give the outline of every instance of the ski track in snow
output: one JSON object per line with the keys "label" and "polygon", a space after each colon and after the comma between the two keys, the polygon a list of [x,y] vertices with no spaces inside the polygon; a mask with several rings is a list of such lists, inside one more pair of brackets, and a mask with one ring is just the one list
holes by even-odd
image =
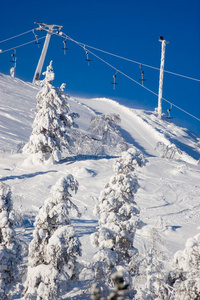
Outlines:
{"label": "ski track in snow", "polygon": [[[115,113],[120,115],[121,119],[119,129],[126,141],[138,148],[148,158],[145,166],[137,169],[136,173],[140,186],[135,196],[135,200],[141,210],[140,217],[145,225],[136,232],[135,246],[142,250],[144,243],[151,243],[150,230],[162,217],[163,223],[160,229],[163,240],[171,256],[179,249],[183,249],[187,238],[194,236],[198,231],[200,215],[200,206],[199,202],[200,196],[200,170],[196,160],[199,156],[200,151],[197,145],[197,137],[183,129],[169,122],[157,119],[154,113],[125,107],[112,100],[104,98],[97,99],[69,98],[70,110],[81,114],[77,122],[82,130],[88,130],[91,118],[97,113]],[[32,238],[33,224],[35,216],[49,194],[50,189],[62,175],[72,174],[79,181],[79,188],[77,194],[72,196],[74,203],[78,206],[82,216],[78,218],[72,215],[72,222],[81,241],[83,255],[80,260],[91,263],[93,255],[97,250],[90,245],[90,234],[96,230],[98,225],[98,217],[93,215],[93,209],[98,200],[100,192],[113,174],[112,166],[114,158],[71,157],[62,160],[59,164],[51,165],[36,166],[26,163],[24,155],[16,153],[18,143],[24,143],[28,141],[34,116],[35,100],[38,88],[29,83],[0,74],[0,180],[11,186],[14,207],[18,219],[17,234],[24,242],[29,243]],[[179,160],[171,160],[160,158],[155,148],[159,141],[169,144],[172,142],[181,147],[183,154]],[[83,299],[75,296],[72,292],[71,299]]]}

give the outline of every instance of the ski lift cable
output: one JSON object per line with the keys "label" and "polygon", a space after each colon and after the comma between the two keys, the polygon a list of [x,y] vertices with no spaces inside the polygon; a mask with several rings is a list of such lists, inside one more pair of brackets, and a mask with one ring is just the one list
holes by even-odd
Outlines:
{"label": "ski lift cable", "polygon": [[[83,46],[83,45],[87,46],[87,47],[104,53],[121,59],[134,63],[138,64],[142,64],[143,66],[151,68],[156,70],[160,70],[160,68],[149,65],[123,57],[101,49],[85,44],[76,41],[70,37],[63,33],[66,37],[67,37],[72,41],[77,43],[78,44]],[[174,75],[182,77],[188,79],[200,82],[200,79],[193,78],[188,76],[176,73],[171,71],[165,70],[163,71],[165,72]],[[36,29],[36,30],[39,28],[34,28],[30,30],[23,33],[17,35],[4,40],[0,41],[0,43],[2,43],[12,39],[28,33]],[[56,33],[52,33],[56,35],[58,34]],[[1,53],[3,52],[7,52],[5,51],[1,51]],[[42,29],[46,30],[45,28]],[[14,48],[10,49],[11,50]],[[17,48],[16,46],[15,48]],[[7,51],[9,51],[8,49]]]}
{"label": "ski lift cable", "polygon": [[161,99],[168,103],[172,105],[183,112],[196,119],[196,120],[200,121],[200,119],[190,113],[176,105],[170,101],[166,100],[168,99],[163,98]]}
{"label": "ski lift cable", "polygon": [[[106,61],[91,51],[90,52],[91,54],[106,64],[112,68],[119,71],[117,72],[123,75],[140,86],[153,94],[158,97],[158,94],[151,90],[145,86],[141,84],[135,80],[134,79],[123,72]],[[64,38],[68,37],[67,38],[81,47],[86,51],[90,51],[85,47],[89,47],[85,44],[83,44],[73,39],[64,33],[60,37]],[[200,119],[183,109],[176,105],[170,101],[164,98],[162,98],[164,101],[171,104],[178,109],[192,117],[199,121],[200,121]],[[58,34],[54,33],[52,33],[56,35]]]}
{"label": "ski lift cable", "polygon": [[[139,85],[145,89],[158,97],[158,94],[154,92],[145,86],[139,83],[131,77],[126,74],[118,69],[117,69],[119,74],[120,73],[132,81]],[[200,121],[200,119],[183,109],[176,105],[170,101],[164,98],[162,98],[164,101],[171,104],[178,109],[192,117],[199,121]],[[108,63],[101,58],[97,56],[92,52],[90,51],[91,55],[92,54],[108,65],[114,69],[116,69],[116,67],[113,66]]]}
{"label": "ski lift cable", "polygon": [[0,41],[0,43],[2,43],[15,38],[21,36],[30,32],[34,30],[35,29],[37,29],[35,28],[33,29],[32,29],[23,33],[17,35],[4,40]]}
{"label": "ski lift cable", "polygon": [[188,76],[179,74],[177,73],[165,70],[163,71],[166,73],[167,73],[181,77],[192,80],[199,82],[200,82],[200,79],[193,78]]}
{"label": "ski lift cable", "polygon": [[[141,64],[146,67],[147,67],[160,71],[160,68],[149,65],[130,59],[114,54],[97,48],[87,45],[85,45],[89,48],[102,52],[106,54],[108,54],[127,61],[135,63],[140,65]],[[200,79],[193,78],[185,75],[179,74],[171,71],[165,70],[164,71],[164,72],[174,75],[179,76],[184,78],[189,79],[200,82]],[[82,44],[81,42],[80,44]]]}
{"label": "ski lift cable", "polygon": [[[123,75],[140,86],[153,94],[158,97],[158,94],[151,90],[145,86],[141,84],[128,75],[123,72],[106,61],[97,55],[90,51],[91,54],[106,64],[112,68],[119,71],[117,72]],[[200,121],[200,119],[183,109],[176,105],[170,101],[164,98],[162,98],[164,101],[171,104],[178,109],[192,117],[199,121]],[[87,45],[82,45],[82,43],[80,43],[72,39],[68,36],[68,38],[76,43],[81,47],[87,50],[85,46]]]}
{"label": "ski lift cable", "polygon": [[[135,80],[117,68],[106,61],[91,51],[90,52],[91,54],[106,64],[112,68],[119,71],[117,72],[120,73],[126,77],[139,85],[152,93],[157,96],[159,95],[157,94],[146,87],[139,83]],[[76,41],[72,39],[68,36],[69,39],[77,44],[81,47],[87,50],[83,44]]]}
{"label": "ski lift cable", "polygon": [[[91,54],[109,66],[114,69],[118,71],[118,73],[120,73],[136,83],[141,86],[143,85],[139,83],[135,80],[121,71],[117,68],[112,65],[97,55],[95,54],[91,51],[90,52]],[[88,51],[88,48],[87,50],[86,45],[79,42],[75,40],[68,36],[67,36],[69,40],[73,41],[74,42],[81,47],[86,51]],[[145,87],[145,89],[146,89],[150,91],[154,94],[157,95],[157,94]]]}
{"label": "ski lift cable", "polygon": [[[90,53],[103,62],[112,68],[119,71],[117,72],[120,73],[129,79],[142,87],[153,94],[157,96],[158,96],[158,94],[154,92],[145,86],[144,86],[129,76],[101,58],[92,52],[90,50]],[[83,44],[73,39],[64,33],[63,34],[63,35],[59,37],[66,37],[77,44],[85,50],[87,50],[86,47],[86,46],[105,53],[124,59],[129,61],[134,62],[138,64],[142,64],[141,63],[113,54],[85,44]],[[166,102],[171,104],[178,109],[194,118],[199,121],[200,121],[200,119],[196,117],[190,113],[164,98],[161,98]],[[35,38],[34,40],[5,50],[2,50],[1,53],[7,52],[12,50],[26,45],[31,43],[35,42]],[[184,77],[198,81],[200,81],[200,80],[189,77],[171,72],[167,71],[164,71],[175,75],[176,75]],[[5,41],[9,40],[16,37],[27,33],[33,31],[33,29],[23,33],[0,42],[1,43]],[[158,68],[143,64],[145,66],[160,70]],[[46,36],[39,38],[37,39],[39,40],[46,38],[44,37]],[[59,35],[56,33],[51,33],[57,35]]]}
{"label": "ski lift cable", "polygon": [[[89,48],[99,51],[112,56],[125,60],[130,62],[135,63],[140,65],[141,64],[146,67],[154,69],[160,71],[160,68],[149,65],[136,61],[135,61],[131,59],[126,58],[119,55],[114,54],[104,50],[96,48],[92,46],[78,42],[72,39],[68,36],[68,37],[70,40],[75,42],[79,44],[80,45],[84,45]],[[188,79],[200,82],[200,79],[193,78],[185,75],[180,74],[173,72],[165,70],[164,71],[164,72],[174,75],[182,77]]]}
{"label": "ski lift cable", "polygon": [[[4,50],[1,51],[0,54],[10,51],[17,48],[22,47],[28,44],[35,42],[35,39],[29,42],[27,42],[23,44],[16,46],[13,47],[8,49]],[[39,40],[46,38],[44,37],[46,36],[39,38],[37,39]]]}

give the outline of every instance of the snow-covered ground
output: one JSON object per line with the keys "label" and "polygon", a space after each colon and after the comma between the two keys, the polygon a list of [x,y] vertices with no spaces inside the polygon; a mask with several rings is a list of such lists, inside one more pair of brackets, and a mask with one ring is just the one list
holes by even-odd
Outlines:
{"label": "snow-covered ground", "polygon": [[[199,138],[187,130],[174,125],[172,121],[165,119],[159,120],[153,112],[127,108],[110,99],[102,98],[89,99],[81,98],[74,99],[70,98],[69,102],[71,111],[79,113],[81,117],[76,121],[81,129],[87,130],[91,119],[94,115],[102,113],[115,113],[120,115],[121,121],[118,128],[126,141],[140,150],[147,159],[146,165],[136,171],[140,187],[134,198],[141,210],[140,217],[145,225],[136,232],[135,247],[142,251],[144,244],[151,242],[149,233],[152,226],[162,222],[162,238],[171,258],[176,251],[184,248],[186,240],[199,232],[200,204],[200,168],[197,162],[200,156]],[[72,222],[74,226],[82,244],[82,261],[91,262],[96,249],[91,246],[90,236],[97,228],[98,220],[93,214],[94,207],[98,200],[100,192],[113,174],[113,157],[70,156],[53,165],[33,165],[25,162],[25,155],[16,152],[20,144],[28,141],[32,128],[36,99],[39,88],[15,78],[0,74],[0,180],[11,187],[15,211],[18,218],[17,232],[19,236],[25,243],[29,243],[32,237],[33,225],[35,216],[49,194],[50,189],[62,175],[71,174],[79,181],[79,188],[77,194],[72,198],[82,214],[80,218],[72,217]],[[174,144],[182,152],[177,159],[171,159],[161,158],[156,148],[158,141],[168,145]],[[71,299],[80,293],[71,292],[65,299]]]}

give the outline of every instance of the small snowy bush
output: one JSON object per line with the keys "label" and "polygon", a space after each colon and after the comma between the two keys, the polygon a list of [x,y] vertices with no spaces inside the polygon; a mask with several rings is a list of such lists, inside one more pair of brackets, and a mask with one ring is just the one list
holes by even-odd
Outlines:
{"label": "small snowy bush", "polygon": [[29,249],[29,264],[26,283],[25,284],[25,299],[49,299],[47,300],[59,299],[59,296],[62,291],[62,285],[65,284],[65,289],[70,280],[78,277],[78,267],[76,259],[77,255],[81,255],[81,251],[79,239],[75,235],[73,227],[70,223],[69,214],[70,210],[75,210],[78,216],[80,215],[78,209],[71,200],[70,190],[76,192],[78,188],[78,183],[71,174],[66,177],[60,178],[56,184],[51,188],[50,197],[46,199],[42,208],[40,209],[35,221],[35,229],[33,233],[33,239],[30,244]]}
{"label": "small snowy bush", "polygon": [[173,295],[170,299],[177,300],[181,299],[188,300],[196,300],[200,299],[200,234],[198,234],[192,238],[188,239],[186,243],[184,251],[179,251],[175,254],[174,259],[174,270],[170,273],[169,277],[169,281],[173,287]]}
{"label": "small snowy bush", "polygon": [[162,142],[158,142],[156,146],[156,149],[159,153],[162,158],[172,159],[177,158],[179,158],[182,153],[174,144],[166,145]]}
{"label": "small snowy bush", "polygon": [[117,128],[117,124],[121,122],[119,115],[113,114],[106,114],[108,115],[101,114],[103,115],[98,115],[94,117],[91,121],[90,127],[87,135],[83,134],[80,132],[73,133],[76,135],[76,144],[77,154],[100,155],[113,155],[118,154],[128,149],[128,145],[121,135]]}
{"label": "small snowy bush", "polygon": [[52,82],[54,79],[54,74],[52,64],[52,60],[47,68],[46,72],[44,72],[45,78],[43,81],[43,87],[37,95],[37,109],[35,118],[33,124],[33,129],[28,143],[23,147],[23,152],[32,154],[32,161],[35,162],[54,161],[52,162],[58,161],[61,159],[63,152],[70,153],[73,146],[73,141],[71,135],[69,131],[71,127],[78,127],[73,120],[79,115],[74,113],[69,114],[69,106],[67,102],[67,97],[63,90],[63,84],[60,88],[56,88],[52,86]]}
{"label": "small snowy bush", "polygon": [[13,214],[12,207],[11,192],[9,186],[3,183],[0,183],[0,299],[3,300],[10,299],[10,292],[14,290],[14,285],[17,279],[17,275],[18,271],[17,267],[21,258],[20,251],[21,253],[21,248],[18,241],[16,240],[15,233],[13,226]]}

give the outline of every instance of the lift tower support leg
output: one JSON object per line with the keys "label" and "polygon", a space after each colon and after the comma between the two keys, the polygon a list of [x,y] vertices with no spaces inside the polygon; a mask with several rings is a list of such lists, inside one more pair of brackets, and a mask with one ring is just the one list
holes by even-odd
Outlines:
{"label": "lift tower support leg", "polygon": [[[34,22],[39,25],[38,31],[39,30],[45,30],[47,31],[47,35],[46,36],[45,41],[40,58],[34,75],[32,83],[35,84],[35,82],[39,80],[42,70],[42,69],[46,55],[50,40],[51,34],[57,32],[55,33],[60,34],[60,29],[61,31],[62,26],[49,24],[43,23],[42,23]],[[57,27],[57,29],[54,29],[54,27]]]}

